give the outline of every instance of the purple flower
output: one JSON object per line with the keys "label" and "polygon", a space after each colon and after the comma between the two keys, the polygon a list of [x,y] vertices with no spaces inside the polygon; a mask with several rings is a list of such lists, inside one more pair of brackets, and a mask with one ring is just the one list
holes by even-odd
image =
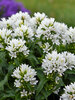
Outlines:
{"label": "purple flower", "polygon": [[7,18],[11,16],[11,15],[16,13],[20,11],[25,12],[31,13],[30,12],[30,11],[25,8],[24,7],[22,3],[18,2],[17,2],[14,0],[0,0],[0,16],[2,17],[6,17]]}

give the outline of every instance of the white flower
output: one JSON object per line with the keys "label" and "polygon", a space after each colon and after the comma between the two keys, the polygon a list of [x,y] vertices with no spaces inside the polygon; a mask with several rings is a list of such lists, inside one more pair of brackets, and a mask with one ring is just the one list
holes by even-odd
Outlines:
{"label": "white flower", "polygon": [[63,23],[55,22],[54,25],[54,29],[57,34],[64,34],[68,28],[67,25],[66,25]]}
{"label": "white flower", "polygon": [[44,19],[44,18],[48,17],[43,13],[36,12],[38,13],[34,13],[34,18],[33,16],[30,20],[30,25],[33,30],[33,32],[37,33],[36,32],[37,28],[41,23]]}
{"label": "white flower", "polygon": [[[38,81],[36,80],[36,77],[35,77],[36,76],[36,71],[34,69],[31,68],[31,66],[28,66],[29,65],[23,64],[19,66],[18,68],[15,69],[14,72],[13,72],[12,77],[15,77],[16,79],[15,79],[14,85],[15,87],[22,88],[24,90],[21,92],[21,97],[23,97],[23,96],[27,96],[32,94],[34,94],[34,91],[25,91],[25,89],[27,89],[27,88],[25,88],[25,84],[27,83],[27,84],[30,83],[30,85],[34,87],[37,84]],[[25,82],[26,82],[26,83]],[[28,83],[27,82],[28,82]]]}
{"label": "white flower", "polygon": [[[21,93],[21,97],[28,97],[26,96],[31,95],[35,93],[33,92],[29,92],[24,89],[22,89],[24,90],[19,93]],[[32,99],[28,99],[26,100],[30,100]]]}
{"label": "white flower", "polygon": [[[66,25],[63,23],[54,22],[54,18],[49,18],[51,19],[47,18],[44,18],[44,19],[39,26],[36,31],[36,37],[39,38],[40,38],[42,34],[43,35],[45,40],[45,36],[48,40],[49,39],[54,43],[52,44],[60,45],[62,42],[62,44],[71,43],[72,40],[70,38],[70,34],[69,36],[68,32],[69,34],[68,29],[67,25]],[[60,41],[61,41],[61,42],[60,43]]]}
{"label": "white flower", "polygon": [[32,28],[25,25],[21,25],[21,27],[17,27],[14,31],[13,36],[16,37],[22,37],[23,40],[24,38],[24,36],[30,38],[31,40],[34,34],[32,29],[30,29]]}
{"label": "white flower", "polygon": [[0,30],[0,37],[5,40],[3,41],[6,43],[8,43],[11,37],[12,31],[11,30],[3,29],[5,28],[1,29]]}
{"label": "white flower", "polygon": [[44,19],[41,23],[36,32],[36,37],[40,38],[41,35],[45,35],[43,36],[46,37],[48,40],[50,38],[51,34],[51,32],[53,29],[54,18],[49,18],[51,19],[47,18],[44,18]]}
{"label": "white flower", "polygon": [[[75,26],[74,28],[70,27],[68,31],[68,35],[70,39],[68,41],[68,38],[66,38],[68,43],[71,43],[75,42]],[[67,34],[67,33],[66,32],[66,34]]]}
{"label": "white flower", "polygon": [[69,52],[64,52],[62,53],[64,58],[65,58],[66,62],[66,66],[68,66],[68,69],[72,70],[72,68],[75,68],[75,55]]}
{"label": "white flower", "polygon": [[[67,25],[66,25],[63,23],[55,22],[54,25],[54,32],[56,33],[55,37],[56,35],[55,41],[52,42],[56,42],[57,45],[61,44],[60,43],[60,39],[64,45],[65,43],[66,45],[66,36],[68,36],[68,34],[65,34],[68,29]],[[59,40],[57,43],[56,40]]]}
{"label": "white flower", "polygon": [[4,18],[2,18],[0,22],[0,29],[7,28],[7,20]]}
{"label": "white flower", "polygon": [[9,52],[9,54],[11,57],[11,58],[15,57],[14,58],[18,57],[15,55],[20,52],[23,52],[24,55],[28,55],[29,54],[29,50],[28,49],[25,45],[26,41],[21,39],[13,39],[9,42],[11,43],[8,43],[8,47],[7,45],[6,50],[10,51]]}
{"label": "white flower", "polygon": [[21,84],[20,80],[15,80],[14,85],[14,86],[19,87],[21,86]]}
{"label": "white flower", "polygon": [[20,69],[22,73],[27,73],[23,75],[25,76],[23,77],[24,81],[28,82],[29,80],[30,82],[30,84],[35,85],[36,85],[37,82],[35,77],[33,76],[36,76],[36,73],[34,69],[31,69],[31,66],[25,65],[27,64],[22,64],[20,67]]}
{"label": "white flower", "polygon": [[12,75],[12,76],[17,78],[20,79],[21,77],[19,67],[15,69]]}
{"label": "white flower", "polygon": [[21,93],[21,97],[27,96],[28,95],[27,92],[27,90],[26,92],[24,88],[23,91]]}
{"label": "white flower", "polygon": [[[73,54],[64,52],[65,53],[60,54],[59,52],[59,54],[55,51],[54,51],[50,54],[51,53],[46,54],[45,59],[43,59],[42,66],[42,67],[44,70],[44,71],[47,75],[53,72],[57,72],[62,76],[63,73],[68,69],[72,70],[70,69],[75,68],[74,65],[75,67],[75,56]],[[71,57],[72,54],[72,59]],[[68,55],[67,56],[67,54],[68,54]],[[69,61],[69,59],[70,59],[70,60]]]}
{"label": "white flower", "polygon": [[49,27],[53,25],[54,24],[54,20],[56,19],[52,18],[44,18],[44,20],[40,23],[43,25],[45,26],[43,27]]}
{"label": "white flower", "polygon": [[30,82],[31,85],[36,85],[37,81],[38,82],[35,77],[36,75],[36,74],[35,70],[31,68],[32,67],[25,64],[21,64],[23,65],[20,65],[20,67],[16,68],[16,71],[15,69],[12,76],[16,78],[21,80],[21,77],[23,81]]}
{"label": "white flower", "polygon": [[[31,85],[36,85],[37,81],[38,82],[35,77],[36,75],[36,74],[35,70],[31,68],[32,67],[25,64],[21,64],[23,65],[20,65],[20,67],[16,68],[16,71],[15,69],[12,75],[14,77],[21,80],[26,82],[30,82]],[[17,83],[17,82],[16,81],[16,83]]]}
{"label": "white flower", "polygon": [[42,12],[42,14],[38,12],[36,13],[34,13],[34,17],[38,20],[42,20],[47,17],[44,12],[43,14]]}
{"label": "white flower", "polygon": [[[0,24],[0,28],[2,29],[4,29],[0,31],[4,33],[2,34],[0,34],[6,43],[8,43],[9,40],[10,42],[10,36],[13,39],[17,37],[18,38],[22,38],[23,40],[25,36],[29,39],[33,40],[36,39],[32,37],[36,36],[36,38],[40,38],[41,36],[42,34],[43,36],[44,41],[46,37],[47,40],[51,40],[52,43],[57,45],[64,44],[65,46],[68,42],[68,44],[73,43],[75,42],[75,28],[69,27],[71,28],[66,27],[68,26],[63,23],[55,22],[54,20],[56,19],[52,18],[48,18],[45,14],[46,13],[38,13],[40,12],[34,13],[34,16],[33,17],[29,17],[31,16],[27,13],[26,13],[21,12],[17,13],[13,15],[7,19],[3,18],[2,20],[1,18]],[[7,30],[8,31],[5,31],[3,30]]]}
{"label": "white flower", "polygon": [[43,49],[44,53],[48,53],[52,48],[47,41],[43,46],[41,46]]}
{"label": "white flower", "polygon": [[73,83],[72,83],[69,85],[65,86],[64,90],[64,94],[63,92],[62,96],[60,96],[60,100],[75,100],[75,82]]}
{"label": "white flower", "polygon": [[[3,28],[3,27],[8,29],[8,25],[9,26],[14,29],[22,25],[23,24],[24,24],[28,23],[30,19],[30,15],[26,12],[24,13],[20,11],[19,13],[14,14],[6,20],[6,19],[3,18],[1,22],[0,20],[1,26],[0,27]],[[3,21],[3,22],[2,23],[2,21]]]}

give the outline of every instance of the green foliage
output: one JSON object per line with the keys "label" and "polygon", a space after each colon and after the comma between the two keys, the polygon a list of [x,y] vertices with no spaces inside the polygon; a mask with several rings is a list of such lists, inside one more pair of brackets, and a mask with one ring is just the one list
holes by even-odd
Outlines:
{"label": "green foliage", "polygon": [[0,52],[0,67],[6,67],[7,66],[6,53],[1,51]]}
{"label": "green foliage", "polygon": [[7,70],[8,67],[6,57],[6,53],[2,51],[0,51],[0,82],[3,78],[4,77],[5,77]]}
{"label": "green foliage", "polygon": [[39,63],[36,57],[32,54],[30,54],[27,58],[28,62],[29,60],[30,65],[34,67],[38,64],[39,64]]}
{"label": "green foliage", "polygon": [[[6,53],[4,52],[0,52],[0,68],[2,72],[0,72],[1,76],[3,74],[2,78],[0,80],[1,80],[0,83],[0,92],[1,90],[0,100],[23,100],[27,98],[22,98],[21,99],[19,90],[13,88],[13,84],[14,80],[15,79],[11,78],[11,75],[15,67],[19,66],[22,62],[23,60],[24,62],[25,63],[30,64],[37,72],[37,78],[39,81],[39,82],[35,88],[36,95],[35,96],[35,100],[46,100],[53,92],[61,87],[63,87],[71,82],[75,82],[75,70],[67,70],[64,75],[63,80],[61,76],[60,79],[56,85],[55,80],[55,79],[57,75],[57,73],[49,75],[48,77],[43,73],[43,69],[40,67],[41,61],[40,61],[42,56],[41,53],[42,53],[42,49],[40,49],[38,45],[34,44],[36,45],[34,49],[30,47],[31,49],[31,51],[29,55],[28,54],[28,58],[27,56],[25,59],[23,55],[20,55],[21,59],[19,58],[13,59],[11,62],[9,58],[9,62],[6,58]],[[71,52],[70,50],[73,50],[74,52],[74,48],[71,47],[72,44],[68,45],[66,47],[62,45],[54,47],[54,49],[56,48],[58,52],[62,52],[67,50]],[[26,87],[31,91],[33,91],[33,90],[30,84],[26,83],[28,84],[25,83]],[[39,56],[35,54],[38,54],[34,52],[36,51],[41,55]],[[7,74],[3,73],[4,71],[4,69],[6,73],[9,73]],[[71,48],[73,49],[68,49]],[[8,61],[8,65],[7,63]],[[9,81],[10,79],[10,83]],[[67,81],[68,79],[68,83]],[[61,94],[61,91],[60,92]]]}
{"label": "green foliage", "polygon": [[4,79],[5,80],[0,81],[0,90],[4,90],[4,86],[8,81],[8,74],[7,74]]}
{"label": "green foliage", "polygon": [[36,96],[38,96],[38,95],[48,80],[44,74],[41,70],[38,70],[37,73],[37,75],[40,80],[40,81],[37,87],[36,92]]}
{"label": "green foliage", "polygon": [[[65,73],[64,77],[64,81],[66,84],[68,79],[68,83],[73,82],[75,82],[75,69],[71,69],[73,70],[67,70]],[[66,81],[66,79],[67,79],[67,80]]]}
{"label": "green foliage", "polygon": [[[10,90],[5,93],[3,93],[2,98],[1,96],[0,100],[8,100],[12,99],[10,100],[14,99],[14,97],[15,95],[13,90]],[[18,100],[19,100],[19,99],[18,98]]]}

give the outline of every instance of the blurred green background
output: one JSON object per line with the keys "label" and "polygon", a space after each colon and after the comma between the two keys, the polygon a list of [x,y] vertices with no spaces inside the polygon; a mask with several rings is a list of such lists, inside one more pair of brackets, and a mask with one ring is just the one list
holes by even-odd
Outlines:
{"label": "blurred green background", "polygon": [[55,21],[63,22],[69,26],[73,26],[74,28],[75,24],[75,0],[16,0],[22,2],[26,8],[30,10],[32,12],[32,16],[34,12],[45,12],[48,16],[49,17],[53,17],[57,20]]}

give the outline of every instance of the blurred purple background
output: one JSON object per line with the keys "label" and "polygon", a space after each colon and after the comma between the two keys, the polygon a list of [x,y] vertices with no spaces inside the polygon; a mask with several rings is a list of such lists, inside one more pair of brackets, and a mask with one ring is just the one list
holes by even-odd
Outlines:
{"label": "blurred purple background", "polygon": [[26,9],[22,3],[20,2],[16,2],[16,0],[0,0],[0,18],[5,17],[7,18],[11,16],[11,15],[16,13],[20,11],[25,12],[31,13],[30,12],[30,11]]}

